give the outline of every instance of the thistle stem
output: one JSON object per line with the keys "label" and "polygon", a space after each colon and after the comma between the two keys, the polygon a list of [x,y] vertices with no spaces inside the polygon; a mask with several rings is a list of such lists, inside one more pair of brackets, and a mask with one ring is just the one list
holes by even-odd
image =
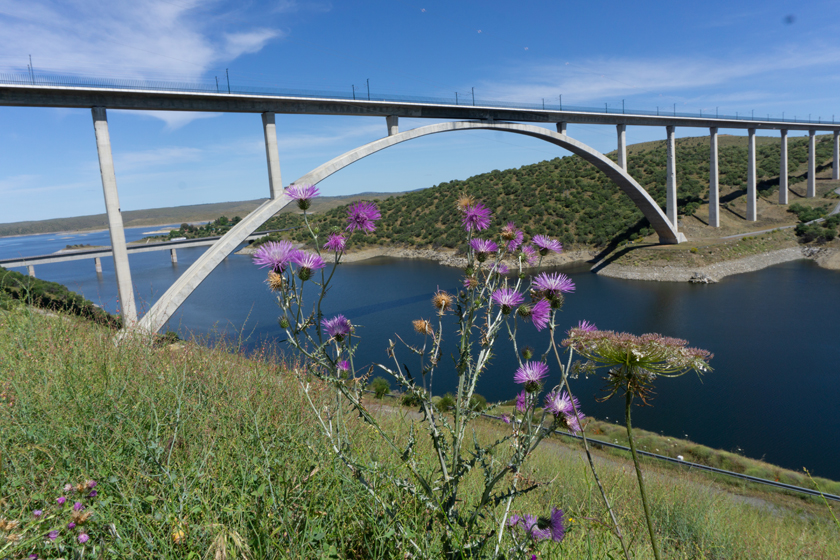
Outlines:
{"label": "thistle stem", "polygon": [[626,425],[631,452],[635,467],[644,511],[651,542],[656,560],[660,560],[660,554],[654,531],[648,504],[644,482],[640,465],[632,432],[631,419],[631,407],[633,396],[632,391],[628,390],[626,393],[626,405],[625,409]]}

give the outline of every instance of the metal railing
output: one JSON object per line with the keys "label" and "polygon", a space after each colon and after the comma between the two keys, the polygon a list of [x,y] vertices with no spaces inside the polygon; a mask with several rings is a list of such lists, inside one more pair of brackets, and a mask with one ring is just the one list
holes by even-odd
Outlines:
{"label": "metal railing", "polygon": [[833,114],[830,122],[819,117],[815,120],[811,118],[802,119],[795,115],[793,119],[785,116],[778,117],[735,114],[731,115],[684,112],[677,111],[676,106],[658,108],[654,110],[626,109],[623,102],[621,107],[611,107],[607,104],[602,108],[569,105],[563,104],[560,96],[553,100],[542,99],[540,103],[516,103],[476,99],[473,94],[455,94],[450,98],[446,98],[375,93],[366,88],[351,86],[351,90],[344,92],[294,89],[246,85],[233,83],[227,77],[210,82],[173,82],[156,80],[101,78],[28,73],[24,74],[0,73],[0,85],[63,87],[116,90],[239,95],[280,96],[284,97],[410,103],[459,106],[476,106],[484,108],[519,109],[555,112],[569,112],[616,115],[673,117],[712,120],[777,122],[830,125],[835,123]]}

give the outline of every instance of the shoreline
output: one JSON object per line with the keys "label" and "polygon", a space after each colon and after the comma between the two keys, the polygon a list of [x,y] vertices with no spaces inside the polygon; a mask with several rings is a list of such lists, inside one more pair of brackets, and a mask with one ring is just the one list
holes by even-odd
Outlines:
{"label": "shoreline", "polygon": [[[665,266],[633,266],[613,264],[592,263],[598,252],[594,250],[579,250],[547,255],[539,267],[529,267],[522,270],[533,270],[584,262],[592,264],[591,272],[608,277],[631,280],[670,282],[715,283],[728,276],[755,271],[786,262],[810,258],[823,268],[840,271],[840,250],[806,246],[795,246],[768,252],[739,259],[719,262],[699,267]],[[466,266],[466,258],[456,255],[454,250],[419,249],[379,246],[346,253],[342,259],[342,263],[355,263],[379,257],[407,259],[421,259],[435,261],[444,266],[461,267]],[[253,254],[254,249],[246,247],[235,253],[245,255]]]}

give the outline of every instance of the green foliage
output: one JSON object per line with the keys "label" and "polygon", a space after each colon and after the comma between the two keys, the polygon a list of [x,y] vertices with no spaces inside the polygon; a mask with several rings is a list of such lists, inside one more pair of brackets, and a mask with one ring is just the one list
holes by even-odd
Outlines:
{"label": "green foliage", "polygon": [[438,408],[443,411],[447,411],[451,409],[455,406],[455,398],[452,393],[448,392],[442,397],[438,400],[437,405]]}
{"label": "green foliage", "polygon": [[476,392],[470,399],[469,408],[474,411],[479,412],[483,411],[487,406],[487,402],[486,398]]}
{"label": "green foliage", "polygon": [[830,241],[836,238],[838,233],[838,225],[840,225],[840,214],[836,214],[828,217],[820,222],[807,223],[827,215],[827,207],[811,207],[805,206],[795,203],[790,206],[789,211],[795,213],[802,223],[797,225],[795,231],[801,242],[806,243],[814,242],[823,243]]}
{"label": "green foliage", "polygon": [[374,393],[376,399],[381,399],[390,392],[390,384],[387,379],[379,376],[374,378],[370,384],[370,388]]}
{"label": "green foliage", "polygon": [[0,306],[6,308],[15,300],[53,311],[62,311],[89,319],[116,329],[121,328],[121,318],[111,315],[80,295],[69,290],[64,285],[39,279],[0,267]]}
{"label": "green foliage", "polygon": [[805,206],[798,203],[794,203],[789,206],[788,211],[795,214],[800,221],[801,222],[808,222],[817,219],[826,215],[827,211],[825,207],[815,207]]}

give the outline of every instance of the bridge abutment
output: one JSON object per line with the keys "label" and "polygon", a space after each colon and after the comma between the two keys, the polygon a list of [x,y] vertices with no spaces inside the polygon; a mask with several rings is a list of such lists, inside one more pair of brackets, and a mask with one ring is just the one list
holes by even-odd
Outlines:
{"label": "bridge abutment", "polygon": [[719,186],[718,137],[718,128],[710,127],[710,160],[709,183],[709,225],[713,227],[720,227]]}
{"label": "bridge abutment", "polygon": [[627,159],[626,136],[626,124],[617,124],[617,163],[625,172],[627,169]]}
{"label": "bridge abutment", "polygon": [[675,125],[666,125],[667,139],[666,186],[666,216],[671,222],[676,232],[677,229],[677,186],[675,154]]}
{"label": "bridge abutment", "polygon": [[283,191],[276,132],[275,113],[270,112],[266,112],[262,114],[262,120],[265,140],[270,192],[270,198],[275,199],[279,197]]}
{"label": "bridge abutment", "polygon": [[757,221],[756,175],[756,150],[755,127],[748,129],[748,148],[747,191],[747,214],[746,219],[749,221]]}
{"label": "bridge abutment", "polygon": [[779,204],[788,205],[789,184],[788,186],[788,131],[783,129],[781,133],[780,164],[779,187]]}
{"label": "bridge abutment", "polygon": [[106,107],[92,107],[92,114],[106,208],[109,224],[109,229],[122,315],[125,327],[130,329],[137,323],[137,315],[122,218],[120,208],[108,127]]}
{"label": "bridge abutment", "polygon": [[807,191],[806,198],[814,198],[816,195],[815,181],[816,183],[816,167],[815,162],[816,158],[815,154],[816,146],[815,130],[811,129],[809,132],[809,143],[808,141],[809,149],[808,160],[807,183]]}

